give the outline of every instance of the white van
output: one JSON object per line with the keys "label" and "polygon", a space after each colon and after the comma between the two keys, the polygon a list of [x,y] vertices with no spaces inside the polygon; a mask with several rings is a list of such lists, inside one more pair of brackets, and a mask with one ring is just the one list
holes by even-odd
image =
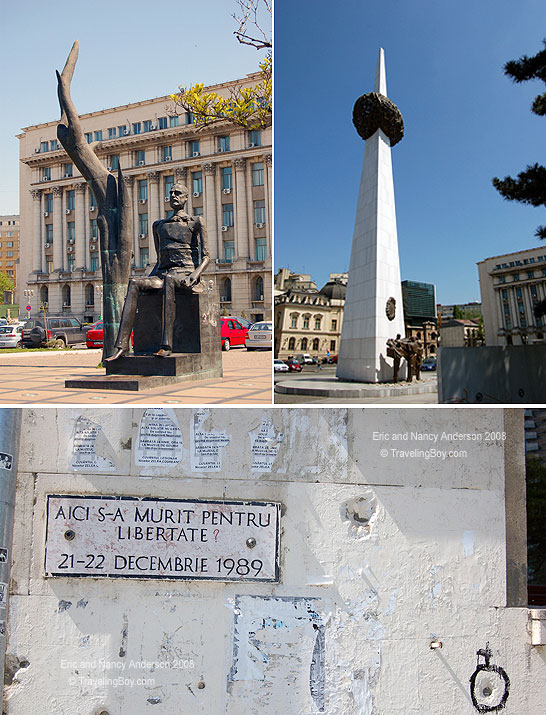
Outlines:
{"label": "white van", "polygon": [[301,364],[313,364],[313,360],[309,354],[297,354],[296,356],[295,354],[295,359]]}

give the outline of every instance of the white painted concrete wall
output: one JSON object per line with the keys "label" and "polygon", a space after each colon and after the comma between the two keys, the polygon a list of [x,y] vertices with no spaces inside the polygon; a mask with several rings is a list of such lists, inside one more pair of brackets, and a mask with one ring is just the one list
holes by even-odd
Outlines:
{"label": "white painted concrete wall", "polygon": [[[13,554],[8,648],[11,682],[5,689],[6,715],[67,715],[214,714],[447,715],[475,714],[469,681],[477,666],[477,651],[489,644],[492,664],[503,669],[511,682],[504,712],[519,715],[543,712],[546,669],[543,647],[531,646],[527,608],[506,608],[505,479],[504,417],[501,409],[323,409],[207,409],[198,420],[200,430],[219,439],[218,461],[206,472],[192,451],[196,410],[180,409],[165,412],[179,426],[182,446],[166,456],[177,464],[161,466],[135,464],[142,409],[25,409]],[[77,578],[44,578],[45,500],[49,493],[275,501],[282,503],[280,583],[255,583]],[[73,436],[78,419],[99,425],[96,466],[74,471]],[[503,696],[504,679],[491,669],[478,674],[480,704],[495,704]],[[521,450],[509,457],[523,468],[523,428]],[[464,433],[472,438],[442,439],[442,434]],[[430,650],[431,640],[441,641],[442,649]],[[251,445],[260,443],[262,453],[253,455]],[[416,451],[411,457],[392,450]]]}

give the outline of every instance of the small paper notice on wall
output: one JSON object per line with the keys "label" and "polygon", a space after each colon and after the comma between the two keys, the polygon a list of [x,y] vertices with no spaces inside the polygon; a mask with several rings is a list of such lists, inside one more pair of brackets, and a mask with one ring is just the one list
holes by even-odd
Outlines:
{"label": "small paper notice on wall", "polygon": [[276,432],[271,420],[263,417],[260,427],[253,431],[249,432],[251,443],[252,462],[251,469],[252,472],[271,472],[273,463],[279,451],[283,438],[283,432]]}
{"label": "small paper notice on wall", "polygon": [[101,426],[84,417],[80,417],[76,420],[72,440],[72,454],[69,465],[71,470],[81,472],[108,472],[115,471],[115,457],[113,449],[105,436]]}
{"label": "small paper notice on wall", "polygon": [[135,463],[140,466],[153,466],[176,465],[182,460],[182,436],[174,410],[159,408],[148,408],[144,412],[140,421],[135,453]]}
{"label": "small paper notice on wall", "polygon": [[191,466],[193,471],[220,471],[222,462],[222,448],[226,447],[231,442],[231,436],[228,436],[225,431],[211,430],[207,431],[203,429],[203,425],[210,415],[210,410],[199,410],[194,413],[191,435]]}

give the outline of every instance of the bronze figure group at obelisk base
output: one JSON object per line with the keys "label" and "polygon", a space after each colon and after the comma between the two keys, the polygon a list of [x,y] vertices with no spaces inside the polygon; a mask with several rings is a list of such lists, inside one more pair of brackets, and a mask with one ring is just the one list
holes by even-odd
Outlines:
{"label": "bronze figure group at obelisk base", "polygon": [[[221,377],[222,373],[218,292],[212,280],[202,280],[202,274],[210,262],[205,225],[200,217],[190,217],[185,210],[188,194],[187,186],[179,183],[172,185],[169,200],[173,216],[154,222],[152,229],[157,261],[148,276],[129,279],[132,254],[132,209],[122,171],[118,167],[117,178],[105,168],[85,140],[78,115],[70,95],[70,85],[78,54],[78,43],[74,42],[62,74],[57,73],[61,118],[57,131],[58,139],[87,182],[97,200],[103,287],[103,362],[106,367],[106,376],[80,380],[66,380],[66,387],[135,389],[191,379]],[[133,337],[133,354],[129,354],[131,333]]]}

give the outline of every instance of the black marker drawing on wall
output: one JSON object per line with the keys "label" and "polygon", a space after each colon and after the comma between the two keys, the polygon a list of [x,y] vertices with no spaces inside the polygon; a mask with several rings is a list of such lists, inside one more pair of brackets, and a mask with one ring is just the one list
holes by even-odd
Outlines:
{"label": "black marker drawing on wall", "polygon": [[[509,695],[510,685],[510,680],[503,668],[497,665],[491,664],[492,652],[487,642],[485,649],[477,650],[477,666],[470,679],[470,689],[472,701],[475,709],[480,713],[497,712],[504,709]],[[485,662],[479,661],[482,656]]]}
{"label": "black marker drawing on wall", "polygon": [[318,614],[313,613],[318,623],[314,621],[313,626],[317,633],[310,667],[310,692],[314,702],[317,707],[319,712],[325,712],[325,625],[321,623]]}

